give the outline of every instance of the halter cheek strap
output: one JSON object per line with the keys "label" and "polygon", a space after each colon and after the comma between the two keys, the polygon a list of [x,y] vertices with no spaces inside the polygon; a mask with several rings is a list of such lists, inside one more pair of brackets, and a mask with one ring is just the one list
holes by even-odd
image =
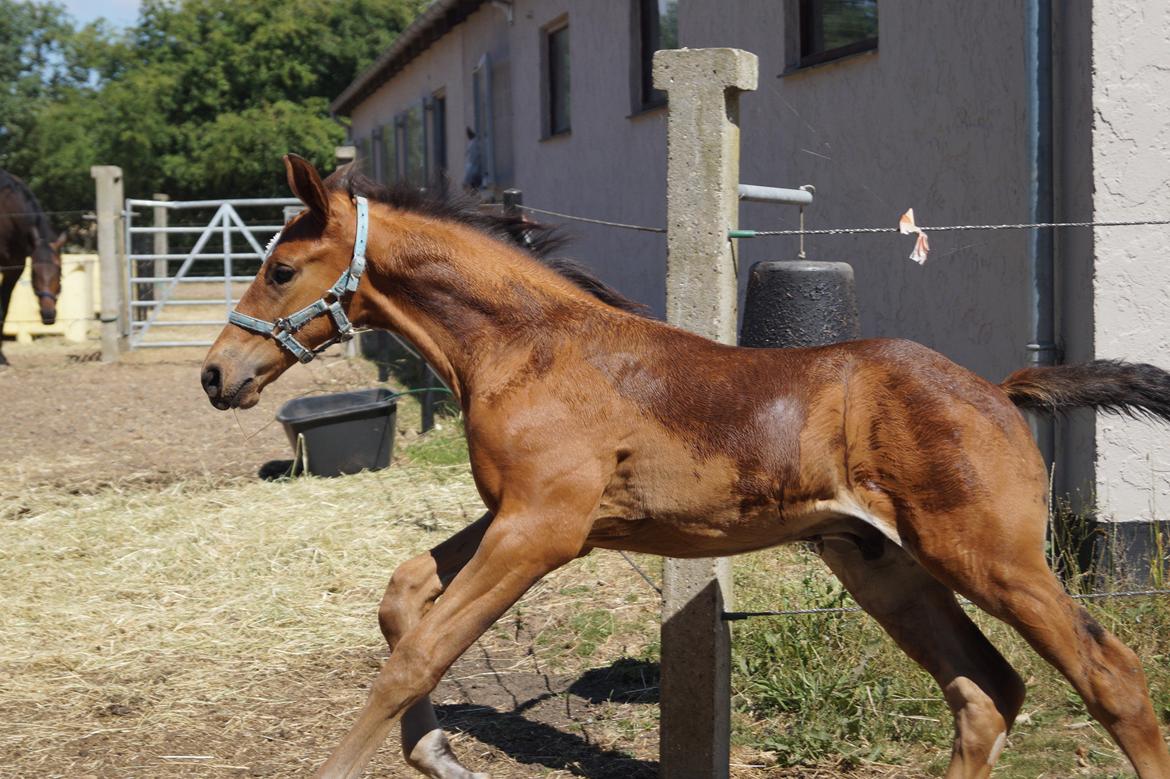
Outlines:
{"label": "halter cheek strap", "polygon": [[[229,314],[229,322],[245,329],[271,337],[291,353],[302,363],[310,362],[318,353],[335,343],[349,340],[353,334],[353,326],[342,306],[342,299],[346,294],[355,292],[366,267],[366,250],[368,235],[368,199],[359,195],[356,199],[357,213],[356,236],[351,264],[321,298],[294,313],[271,322],[253,317],[234,310]],[[337,334],[315,348],[305,347],[293,335],[315,318],[326,314],[330,315],[336,326]],[[263,259],[267,260],[281,237],[279,232],[270,243]]]}

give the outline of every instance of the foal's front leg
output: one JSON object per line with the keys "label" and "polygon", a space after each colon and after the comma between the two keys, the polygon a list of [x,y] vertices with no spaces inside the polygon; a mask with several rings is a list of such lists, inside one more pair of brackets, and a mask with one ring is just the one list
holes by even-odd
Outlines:
{"label": "foal's front leg", "polygon": [[[451,581],[474,555],[493,516],[489,511],[478,520],[435,547],[429,552],[408,560],[395,571],[388,585],[379,610],[379,624],[392,652],[406,632],[415,626]],[[423,697],[404,712],[401,724],[401,741],[403,754],[408,764],[433,779],[487,779],[487,774],[470,772],[459,762],[438,722],[429,697]]]}
{"label": "foal's front leg", "polygon": [[487,528],[478,549],[433,607],[398,640],[392,654],[379,672],[368,699],[354,726],[318,773],[320,779],[355,779],[391,730],[395,718],[427,696],[453,662],[537,580],[580,554],[588,531],[587,508],[572,512],[570,517],[563,510],[551,514],[558,522],[543,520],[550,512],[531,513],[526,506],[524,511],[501,511]]}
{"label": "foal's front leg", "polygon": [[[13,261],[0,257],[0,265],[4,265],[5,269],[0,272],[0,331],[2,331],[14,289],[23,270],[23,258],[18,269]],[[2,337],[0,337],[0,366],[4,366],[9,364],[2,352]]]}

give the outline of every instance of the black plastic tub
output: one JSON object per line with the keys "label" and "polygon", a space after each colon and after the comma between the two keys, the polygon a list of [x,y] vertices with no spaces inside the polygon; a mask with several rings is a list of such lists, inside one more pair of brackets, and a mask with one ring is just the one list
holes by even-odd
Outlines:
{"label": "black plastic tub", "polygon": [[283,426],[295,453],[294,474],[305,470],[316,476],[335,476],[385,468],[389,465],[393,449],[398,395],[386,388],[372,389],[300,398],[289,401],[281,407],[276,417]]}

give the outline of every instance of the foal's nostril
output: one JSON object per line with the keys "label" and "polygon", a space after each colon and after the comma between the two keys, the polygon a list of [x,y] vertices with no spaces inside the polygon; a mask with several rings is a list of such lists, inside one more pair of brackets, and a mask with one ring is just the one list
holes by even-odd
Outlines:
{"label": "foal's nostril", "polygon": [[201,375],[202,386],[207,394],[211,397],[215,397],[219,392],[221,388],[221,370],[216,366],[212,365],[205,368]]}

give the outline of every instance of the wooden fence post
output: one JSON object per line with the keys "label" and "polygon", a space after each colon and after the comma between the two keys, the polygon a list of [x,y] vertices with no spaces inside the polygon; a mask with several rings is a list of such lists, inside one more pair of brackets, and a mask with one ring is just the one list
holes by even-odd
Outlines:
{"label": "wooden fence post", "polygon": [[124,314],[123,256],[119,249],[122,242],[121,236],[123,220],[121,214],[124,204],[122,169],[117,166],[91,166],[91,175],[96,181],[96,207],[101,298],[100,309],[102,362],[112,362],[117,360],[123,348],[122,321]]}
{"label": "wooden fence post", "polygon": [[[755,55],[738,49],[681,49],[658,51],[654,56],[654,85],[668,94],[667,153],[667,321],[728,345],[736,342],[738,285],[736,255],[727,231],[738,226],[739,131],[738,100],[740,92],[757,88],[758,61]],[[666,779],[721,779],[729,775],[730,696],[730,632],[721,615],[731,604],[729,559],[665,560],[661,641],[661,708],[660,775]]]}

